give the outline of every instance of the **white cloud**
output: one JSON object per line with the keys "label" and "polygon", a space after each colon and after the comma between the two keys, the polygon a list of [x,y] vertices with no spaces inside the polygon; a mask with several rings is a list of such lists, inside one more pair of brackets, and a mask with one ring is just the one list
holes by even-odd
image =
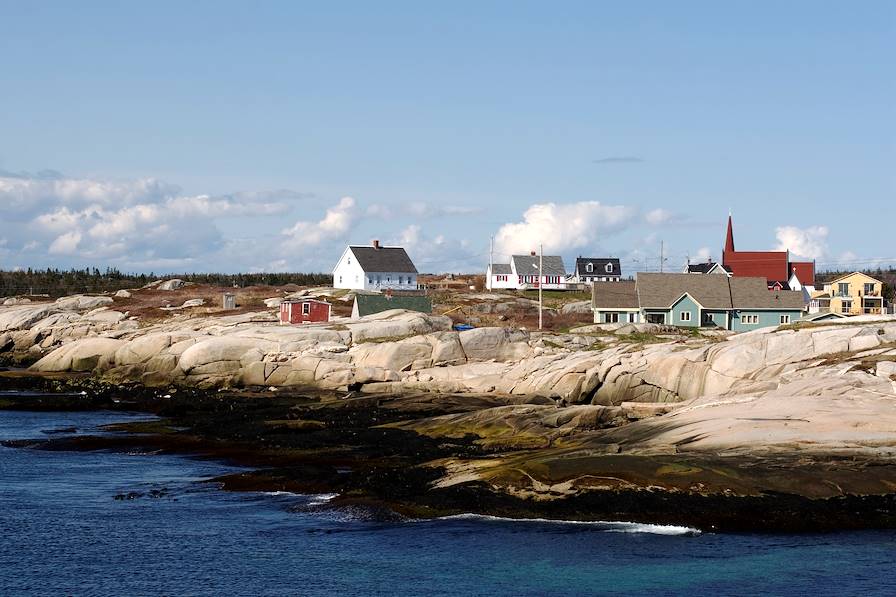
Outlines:
{"label": "white cloud", "polygon": [[[309,195],[288,190],[239,192],[226,195],[181,195],[177,186],[150,178],[127,181],[110,181],[66,177],[55,172],[33,174],[0,172],[0,235],[7,239],[9,247],[19,247],[9,255],[35,266],[82,266],[91,262],[136,269],[187,267],[192,266],[203,270],[242,267],[233,255],[223,255],[228,243],[217,224],[228,219],[285,215],[297,201],[308,199]],[[243,253],[235,255],[240,259],[251,259],[249,255]],[[266,245],[274,243],[269,237]]]}
{"label": "white cloud", "polygon": [[459,240],[447,238],[442,234],[427,234],[419,224],[412,224],[401,230],[395,238],[390,238],[387,244],[404,247],[419,271],[431,273],[452,272],[458,273],[463,272],[478,271],[484,268],[487,258],[476,254],[472,249],[469,242],[464,239]]}
{"label": "white cloud", "polygon": [[778,243],[776,250],[782,251],[787,250],[797,256],[807,259],[819,259],[825,257],[828,253],[827,239],[829,231],[826,226],[814,226],[806,228],[800,228],[793,226],[776,227],[776,236]]}
{"label": "white cloud", "polygon": [[82,236],[80,232],[76,231],[72,231],[61,235],[52,242],[49,248],[49,253],[54,254],[62,254],[67,255],[75,252],[81,240]]}
{"label": "white cloud", "polygon": [[504,224],[499,230],[495,238],[496,251],[506,255],[525,253],[538,248],[539,244],[543,243],[545,252],[556,253],[592,246],[603,237],[620,231],[632,222],[636,214],[636,210],[630,207],[621,205],[605,205],[595,200],[577,203],[565,204],[548,203],[531,205],[524,213],[522,222]]}
{"label": "white cloud", "polygon": [[673,216],[672,212],[661,208],[657,208],[647,212],[644,216],[646,223],[652,226],[659,226],[672,220]]}
{"label": "white cloud", "polygon": [[702,262],[711,259],[711,249],[708,247],[700,247],[696,252],[691,261]]}
{"label": "white cloud", "polygon": [[306,246],[316,246],[325,241],[337,239],[345,236],[351,228],[355,220],[355,200],[351,197],[343,197],[337,205],[327,210],[323,219],[317,222],[309,221],[298,221],[291,227],[282,231],[287,238],[285,246],[292,248]]}

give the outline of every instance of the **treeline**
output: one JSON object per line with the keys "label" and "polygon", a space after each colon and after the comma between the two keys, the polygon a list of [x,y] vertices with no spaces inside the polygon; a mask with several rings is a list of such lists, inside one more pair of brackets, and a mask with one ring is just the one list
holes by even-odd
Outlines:
{"label": "treeline", "polygon": [[[878,268],[874,269],[861,269],[862,272],[883,282],[883,288],[882,295],[888,301],[896,301],[896,268]],[[823,284],[831,281],[841,276],[849,274],[856,270],[852,270],[818,272],[816,275],[816,288],[821,289]]]}
{"label": "treeline", "polygon": [[211,273],[192,273],[157,275],[153,273],[143,274],[124,273],[114,268],[108,268],[101,270],[94,268],[63,270],[58,269],[34,270],[30,268],[26,270],[10,271],[0,270],[0,296],[9,296],[35,294],[43,294],[55,297],[78,293],[93,293],[112,292],[122,289],[141,287],[155,280],[177,278],[190,282],[226,287],[242,287],[260,285],[278,286],[292,284],[303,286],[332,284],[332,275],[320,273],[247,273],[233,274]]}

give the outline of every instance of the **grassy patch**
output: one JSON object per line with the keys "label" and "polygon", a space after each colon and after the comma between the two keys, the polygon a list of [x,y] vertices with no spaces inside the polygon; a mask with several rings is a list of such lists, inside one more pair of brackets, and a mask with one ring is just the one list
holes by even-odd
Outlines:
{"label": "grassy patch", "polygon": [[355,344],[358,344],[375,343],[373,344],[396,342],[416,336],[418,334],[410,334],[406,335],[392,336],[387,336],[371,338],[364,338],[359,341],[355,341]]}
{"label": "grassy patch", "polygon": [[662,338],[655,335],[643,332],[632,332],[634,333],[616,336],[621,342],[635,344],[649,344],[669,342],[671,341],[666,338]]}

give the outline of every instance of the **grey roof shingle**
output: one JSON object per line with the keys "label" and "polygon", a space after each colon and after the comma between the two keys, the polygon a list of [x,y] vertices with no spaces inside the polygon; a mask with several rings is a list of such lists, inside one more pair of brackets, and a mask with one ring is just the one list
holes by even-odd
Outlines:
{"label": "grey roof shingle", "polygon": [[[716,262],[703,262],[705,263],[688,264],[688,273],[696,273],[703,274],[707,273],[719,264]],[[731,274],[731,268],[727,266],[723,266],[721,267]]]}
{"label": "grey roof shingle", "polygon": [[491,265],[492,269],[492,275],[509,275],[512,273],[510,264],[501,264],[495,263]]}
{"label": "grey roof shingle", "polygon": [[598,309],[637,309],[639,306],[637,289],[635,281],[627,280],[622,281],[610,282],[594,282],[592,288],[592,307]]}
{"label": "grey roof shingle", "polygon": [[667,309],[685,293],[689,294],[706,309],[732,309],[731,295],[728,282],[731,278],[727,276],[702,276],[678,273],[637,273],[637,286],[639,299],[641,307],[647,309]]}
{"label": "grey roof shingle", "polygon": [[752,277],[725,277],[730,281],[733,309],[783,309],[788,310],[797,309],[801,310],[805,304],[802,292],[786,290],[777,291],[769,290],[765,279]]}
{"label": "grey roof shingle", "polygon": [[417,273],[417,270],[403,247],[383,247],[375,248],[371,246],[349,246],[359,264],[366,273],[372,272]]}
{"label": "grey roof shingle", "polygon": [[[621,267],[619,258],[588,258],[580,257],[576,259],[574,272],[579,276],[588,275],[588,276],[597,275],[608,276],[606,275],[621,276]],[[593,271],[588,272],[586,267],[590,262],[593,266]],[[607,271],[606,266],[611,265],[611,270]]]}
{"label": "grey roof shingle", "polygon": [[769,291],[765,278],[753,277],[703,276],[673,273],[666,274],[654,273],[638,273],[637,278],[638,295],[641,308],[648,309],[668,309],[686,292],[706,309],[768,309],[801,310],[804,306],[803,293],[788,290],[776,291]]}
{"label": "grey roof shingle", "polygon": [[[538,267],[539,265],[539,256],[525,255],[513,255],[511,258],[516,271],[517,275],[539,275]],[[543,270],[540,275],[551,276],[565,276],[566,272],[562,257],[545,255],[543,258]]]}

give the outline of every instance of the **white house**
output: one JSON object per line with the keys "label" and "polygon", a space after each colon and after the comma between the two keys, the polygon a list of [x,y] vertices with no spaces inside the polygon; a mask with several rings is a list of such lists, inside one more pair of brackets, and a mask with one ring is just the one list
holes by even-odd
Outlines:
{"label": "white house", "polygon": [[350,245],[345,250],[333,271],[333,288],[361,290],[417,290],[417,270],[404,248],[381,246],[378,240],[374,240],[372,245]]}
{"label": "white house", "polygon": [[618,258],[591,258],[577,257],[575,265],[575,270],[571,275],[567,277],[567,281],[574,284],[591,284],[597,281],[620,281],[622,275],[620,261]]}
{"label": "white house", "polygon": [[499,289],[503,288],[524,290],[542,288],[548,290],[566,290],[570,287],[566,281],[566,270],[561,256],[543,256],[542,262],[543,271],[539,271],[539,256],[531,254],[529,255],[513,255],[509,264],[490,264],[486,273],[486,288],[491,289]]}

